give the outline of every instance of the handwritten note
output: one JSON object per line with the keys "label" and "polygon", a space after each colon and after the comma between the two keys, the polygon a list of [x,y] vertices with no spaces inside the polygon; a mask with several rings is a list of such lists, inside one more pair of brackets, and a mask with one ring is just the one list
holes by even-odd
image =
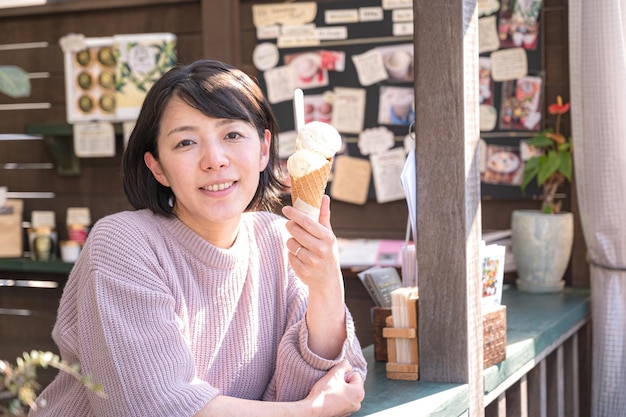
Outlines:
{"label": "handwritten note", "polygon": [[374,49],[359,55],[353,55],[352,59],[355,66],[360,84],[364,86],[368,86],[380,81],[386,80],[388,76],[385,69],[382,56],[378,50]]}
{"label": "handwritten note", "polygon": [[313,22],[317,13],[317,2],[304,2],[302,3],[289,3],[258,5],[252,5],[253,24],[257,27],[267,26],[276,24],[293,25],[298,25]]}
{"label": "handwritten note", "polygon": [[500,41],[498,35],[496,25],[496,15],[479,19],[479,53],[494,51],[498,49],[500,45]]}
{"label": "handwritten note", "polygon": [[528,67],[526,51],[522,48],[512,48],[493,52],[490,54],[491,62],[492,79],[497,82],[517,79],[527,75]]}
{"label": "handwritten note", "polygon": [[365,89],[355,88],[346,88],[338,87],[334,89],[332,124],[339,132],[358,134],[363,130],[365,114],[365,109],[366,93]]}
{"label": "handwritten note", "polygon": [[371,177],[371,166],[368,160],[344,155],[336,156],[333,178],[330,189],[330,194],[333,199],[359,205],[366,204]]}
{"label": "handwritten note", "polygon": [[376,195],[376,199],[378,203],[383,203],[397,200],[401,200],[405,198],[404,190],[402,186],[400,178],[405,164],[405,156],[403,148],[394,148],[386,152],[374,154],[370,155],[370,161],[372,165],[372,170]]}

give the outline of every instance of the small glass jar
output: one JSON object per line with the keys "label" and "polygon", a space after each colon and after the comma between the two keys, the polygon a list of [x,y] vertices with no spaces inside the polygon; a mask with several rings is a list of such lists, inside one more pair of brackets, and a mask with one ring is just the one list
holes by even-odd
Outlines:
{"label": "small glass jar", "polygon": [[35,234],[33,240],[33,245],[32,249],[34,254],[35,260],[47,261],[53,259],[54,249],[54,243],[52,235],[52,230],[48,227],[39,227],[34,230]]}

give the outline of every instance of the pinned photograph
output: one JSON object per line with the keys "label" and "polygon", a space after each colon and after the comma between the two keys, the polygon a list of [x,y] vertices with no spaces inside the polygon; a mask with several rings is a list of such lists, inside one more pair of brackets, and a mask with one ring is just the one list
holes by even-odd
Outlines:
{"label": "pinned photograph", "polygon": [[481,181],[485,183],[509,185],[520,185],[523,177],[524,165],[522,162],[519,149],[515,147],[492,145],[486,145],[485,160],[483,165],[485,170],[481,172]]}
{"label": "pinned photograph", "polygon": [[493,81],[491,75],[491,59],[488,57],[479,57],[479,104],[484,105],[493,105]]}
{"label": "pinned photograph", "polygon": [[527,50],[536,50],[539,36],[539,17],[542,0],[502,0],[498,30],[501,47],[505,48],[510,47],[522,47]]}
{"label": "pinned photograph", "polygon": [[403,82],[412,82],[413,80],[414,67],[413,60],[413,44],[406,44],[389,47],[382,47],[378,49],[382,56],[383,63],[388,76],[388,81]]}
{"label": "pinned photograph", "polygon": [[332,118],[333,106],[332,102],[327,99],[327,95],[321,94],[317,94],[313,95],[304,95],[303,102],[304,100],[304,120],[305,124],[314,121],[319,121],[327,123],[331,123]]}
{"label": "pinned photograph", "polygon": [[515,130],[538,131],[540,127],[541,117],[541,100],[542,78],[537,76],[527,76],[516,80],[503,82],[502,89],[502,103],[500,117],[500,129],[505,130]]}
{"label": "pinned photograph", "polygon": [[322,66],[322,58],[320,52],[309,52],[298,54],[285,55],[285,64],[291,68],[294,76],[294,86],[298,88],[307,89],[319,87],[328,85],[328,70]]}
{"label": "pinned photograph", "polygon": [[378,122],[380,124],[409,126],[415,120],[414,99],[414,89],[410,87],[404,87],[382,86],[380,90],[379,113]]}

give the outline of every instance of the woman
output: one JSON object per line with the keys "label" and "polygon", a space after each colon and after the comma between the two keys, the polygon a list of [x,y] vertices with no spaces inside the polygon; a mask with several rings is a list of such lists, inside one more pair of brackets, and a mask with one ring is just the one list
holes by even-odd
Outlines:
{"label": "woman", "polygon": [[291,207],[283,207],[285,219],[267,211],[277,199],[282,186],[278,178],[277,123],[259,87],[245,73],[219,62],[206,60],[174,68],[157,81],[147,94],[123,159],[124,191],[136,211],[113,214],[97,221],[64,289],[53,336],[65,361],[80,364],[82,371],[102,386],[109,399],[102,399],[63,371],[39,396],[37,416],[314,416],[346,416],[360,408],[366,366],[344,298],[336,240],[330,226],[329,200],[326,196],[318,223]]}

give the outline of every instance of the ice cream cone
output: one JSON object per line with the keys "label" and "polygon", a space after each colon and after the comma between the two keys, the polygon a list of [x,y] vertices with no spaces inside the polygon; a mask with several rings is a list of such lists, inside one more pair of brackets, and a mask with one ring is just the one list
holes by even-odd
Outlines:
{"label": "ice cream cone", "polygon": [[319,219],[320,208],[332,165],[331,160],[320,168],[301,177],[291,177],[291,186],[292,204],[295,208],[304,212],[315,220]]}

